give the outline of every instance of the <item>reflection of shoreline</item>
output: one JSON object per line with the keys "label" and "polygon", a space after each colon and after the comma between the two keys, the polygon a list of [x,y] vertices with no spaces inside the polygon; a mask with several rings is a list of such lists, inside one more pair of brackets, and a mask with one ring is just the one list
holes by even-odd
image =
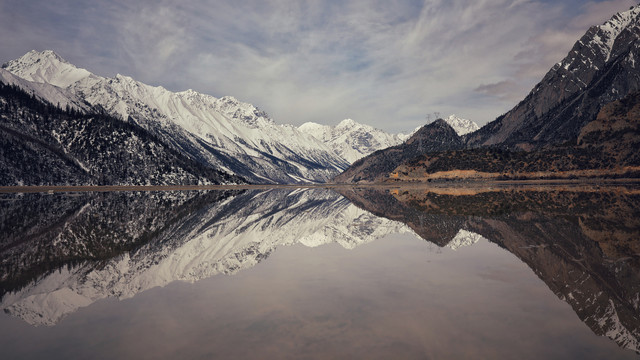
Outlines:
{"label": "reflection of shoreline", "polygon": [[457,194],[462,194],[466,191],[472,192],[499,191],[510,188],[535,190],[540,191],[544,189],[579,189],[597,191],[603,186],[608,187],[612,186],[621,187],[628,185],[634,193],[640,193],[640,189],[632,189],[640,184],[640,179],[632,178],[622,178],[620,179],[559,179],[537,180],[491,180],[437,181],[424,183],[418,182],[345,184],[337,183],[298,184],[214,185],[166,185],[162,186],[152,185],[132,186],[128,185],[86,186],[0,186],[0,193],[56,193],[79,192],[162,191],[196,191],[219,190],[258,190],[281,189],[334,189],[343,190],[355,188],[390,189],[422,189],[434,192]]}

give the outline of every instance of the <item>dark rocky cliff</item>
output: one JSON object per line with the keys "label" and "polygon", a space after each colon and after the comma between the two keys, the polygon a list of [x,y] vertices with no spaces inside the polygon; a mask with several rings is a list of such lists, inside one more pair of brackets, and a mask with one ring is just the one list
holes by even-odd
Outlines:
{"label": "dark rocky cliff", "polygon": [[562,61],[555,65],[533,89],[526,98],[506,114],[488,124],[468,138],[468,146],[473,147],[498,144],[508,147],[518,147],[528,150],[575,140],[580,129],[589,122],[594,120],[603,105],[622,98],[640,89],[640,65],[635,63],[640,57],[640,7],[637,6],[626,12],[617,14],[603,25],[591,27]]}

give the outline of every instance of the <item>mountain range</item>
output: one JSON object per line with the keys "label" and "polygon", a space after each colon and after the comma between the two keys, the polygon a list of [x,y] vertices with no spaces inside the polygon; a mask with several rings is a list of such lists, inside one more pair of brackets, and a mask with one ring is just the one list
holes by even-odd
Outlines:
{"label": "mountain range", "polygon": [[[409,138],[421,128],[419,127],[412,132],[408,134],[401,133],[397,134],[391,134],[367,125],[358,123],[350,119],[346,119],[335,126],[325,125],[309,122],[301,125],[298,129],[303,132],[311,135],[320,140],[336,151],[337,153],[351,163],[352,163],[376,151],[384,149],[401,144]],[[455,115],[451,115],[443,120],[451,126],[459,136],[478,130],[479,126],[474,122],[470,120],[461,118]]]}
{"label": "mountain range", "polygon": [[[427,181],[447,179],[522,179],[594,177],[640,177],[640,160],[635,153],[640,143],[640,119],[634,111],[640,88],[640,71],[635,60],[640,56],[640,6],[634,6],[630,10],[617,14],[602,25],[591,27],[563,60],[556,64],[519,104],[509,111],[476,131],[457,137],[443,120],[425,126],[428,130],[417,132],[403,144],[375,153],[358,161],[334,180],[341,182]],[[629,110],[623,120],[616,111]]]}
{"label": "mountain range", "polygon": [[[0,78],[3,83],[13,85],[49,104],[75,110],[84,114],[95,113],[107,114],[124,122],[139,127],[172,149],[202,166],[237,176],[254,183],[290,183],[326,181],[348,166],[348,162],[320,141],[290,125],[278,125],[264,112],[249,104],[230,97],[217,98],[190,90],[174,93],[160,87],[149,86],[124,75],[117,75],[113,78],[105,78],[70,64],[52,51],[31,51],[20,58],[6,63],[0,71]],[[66,131],[76,133],[81,129],[71,128]],[[52,147],[60,144],[46,143]]]}
{"label": "mountain range", "polygon": [[[637,177],[640,173],[640,159],[633,150],[640,144],[640,128],[635,110],[640,88],[640,72],[636,65],[640,47],[640,5],[614,16],[602,25],[592,27],[579,39],[566,57],[555,65],[521,102],[508,112],[479,129],[472,121],[452,116],[429,123],[410,134],[391,134],[348,119],[335,126],[306,123],[299,127],[278,124],[260,109],[229,96],[218,98],[191,90],[176,92],[142,83],[127,76],[103,77],[69,63],[52,51],[31,52],[2,66],[0,76],[7,98],[2,99],[2,149],[0,161],[6,173],[0,179],[2,185],[121,184],[159,184],[274,183],[420,181],[446,179],[523,179],[593,177]],[[616,111],[629,110],[622,119]],[[26,96],[33,99],[22,102],[15,100]],[[108,129],[100,128],[100,122],[109,123]],[[153,175],[162,170],[166,175]]]}
{"label": "mountain range", "polygon": [[[412,134],[392,134],[348,119],[335,126],[306,123],[297,128],[290,125],[278,125],[264,112],[231,96],[217,98],[190,90],[174,93],[160,87],[149,86],[124,75],[117,75],[113,78],[102,77],[69,63],[50,50],[40,52],[32,51],[17,59],[4,64],[0,70],[0,83],[12,87],[10,97],[17,98],[20,90],[33,98],[28,103],[4,108],[2,130],[5,150],[1,159],[5,173],[0,180],[3,185],[93,185],[97,184],[146,185],[238,183],[283,183],[326,182],[357,160],[376,151],[401,144]],[[162,147],[190,165],[189,175],[171,173],[168,169],[176,168],[174,162],[154,157],[144,157],[145,151],[127,145],[129,138],[107,133],[86,133],[95,129],[73,119],[91,115],[120,126],[136,128],[138,146]],[[452,115],[445,120],[460,136],[476,130],[479,126],[471,121]],[[54,107],[63,110],[65,120],[49,122],[50,113],[61,113]],[[223,179],[208,179],[197,170],[218,172]],[[100,141],[100,155],[96,152],[95,141]],[[158,176],[158,168],[168,173]],[[24,112],[30,112],[29,118],[20,115]],[[127,161],[129,166],[117,168]],[[6,98],[3,102],[8,103],[14,100]]]}

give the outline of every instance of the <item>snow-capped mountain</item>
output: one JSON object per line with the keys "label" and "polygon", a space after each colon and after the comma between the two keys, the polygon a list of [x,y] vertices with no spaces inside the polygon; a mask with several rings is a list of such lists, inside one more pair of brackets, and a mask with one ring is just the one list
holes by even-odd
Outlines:
{"label": "snow-capped mountain", "polygon": [[[113,78],[102,77],[68,63],[53,51],[31,52],[4,65],[4,69],[27,81],[52,85],[72,94],[93,106],[100,106],[109,113],[139,125],[197,160],[225,171],[245,177],[248,181],[267,183],[318,182],[327,180],[346,168],[347,162],[321,141],[299,131],[294,126],[277,124],[264,112],[247,103],[242,102],[232,97],[217,98],[190,90],[174,93],[161,87],[149,86],[124,75],[117,75]],[[47,98],[53,105],[58,102],[52,98]]]}
{"label": "snow-capped mountain", "polygon": [[458,117],[454,114],[453,114],[443,120],[449,124],[456,132],[460,136],[470,133],[474,132],[480,128],[476,123],[470,120]]}
{"label": "snow-capped mountain", "polygon": [[[96,257],[98,261],[84,261],[74,267],[68,267],[44,274],[25,286],[2,297],[0,308],[34,325],[52,325],[70,313],[106,297],[128,298],[153,287],[166,285],[174,281],[193,282],[219,274],[232,274],[255,265],[281,246],[300,244],[313,247],[336,242],[348,250],[393,233],[404,233],[412,231],[404,224],[378,217],[358,208],[339,195],[327,190],[272,190],[221,194],[198,195],[186,193],[103,194],[101,198],[70,199],[69,207],[76,210],[62,220],[63,224],[38,233],[44,239],[38,246],[18,244],[16,249],[6,248],[0,254],[4,259],[13,258],[15,266],[27,269],[38,264],[42,249],[48,247],[53,239],[58,256],[74,259],[81,253],[86,258]],[[141,240],[146,239],[134,251],[117,253],[106,260],[100,259],[105,248],[125,248]],[[123,200],[135,215],[120,219],[114,214]],[[5,268],[4,277],[21,270]],[[53,214],[46,214],[50,222],[56,223],[62,219],[52,219]],[[108,229],[108,236],[100,236],[101,229]],[[36,207],[45,210],[50,205]]]}
{"label": "snow-capped mountain", "polygon": [[403,134],[391,134],[367,125],[358,123],[351,119],[346,119],[335,126],[325,125],[309,122],[301,125],[298,129],[302,132],[313,136],[329,146],[333,149],[343,158],[351,163],[378,150],[397,145],[406,140],[410,136]]}
{"label": "snow-capped mountain", "polygon": [[6,71],[0,71],[4,81],[0,81],[0,170],[0,184],[5,186],[38,185],[181,185],[232,184],[245,183],[244,180],[197,161],[139,126],[100,112],[83,111],[83,107],[90,108],[85,104],[75,106],[69,103],[59,106],[44,102],[44,98],[54,98],[67,92],[53,85],[33,83],[20,79]]}
{"label": "snow-capped mountain", "polygon": [[88,71],[77,67],[67,62],[52,50],[47,50],[40,52],[32,50],[20,58],[9,62],[3,66],[8,71],[24,79],[38,83],[44,83],[56,86],[60,88],[67,88],[72,84],[84,78],[91,77],[97,80],[99,78]]}
{"label": "snow-capped mountain", "polygon": [[640,53],[640,6],[634,6],[630,10],[616,14],[610,20],[599,26],[592,26],[575,44],[566,57],[552,67],[544,77],[531,91],[526,98],[507,113],[485,126],[479,131],[470,135],[468,143],[472,146],[491,145],[497,144],[530,150],[537,147],[542,147],[574,140],[581,128],[594,119],[604,105],[623,98],[629,94],[640,90],[640,67],[636,64]]}

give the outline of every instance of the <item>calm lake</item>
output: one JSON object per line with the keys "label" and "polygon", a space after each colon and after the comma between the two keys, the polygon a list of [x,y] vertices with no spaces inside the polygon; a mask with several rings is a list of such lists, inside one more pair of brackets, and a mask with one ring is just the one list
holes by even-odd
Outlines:
{"label": "calm lake", "polygon": [[640,348],[640,188],[592,186],[503,187],[470,189],[449,187],[306,189],[45,193],[0,194],[0,349],[2,359],[190,359],[194,358],[283,359],[349,358],[388,359],[637,359]]}

